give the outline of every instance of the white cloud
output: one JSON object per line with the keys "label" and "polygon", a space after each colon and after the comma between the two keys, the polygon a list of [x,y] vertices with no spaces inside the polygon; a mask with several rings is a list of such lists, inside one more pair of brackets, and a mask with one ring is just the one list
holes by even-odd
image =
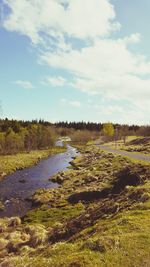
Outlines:
{"label": "white cloud", "polygon": [[[103,36],[107,35],[111,32],[120,28],[120,24],[115,20],[115,14],[114,7],[110,4],[108,0],[65,0],[67,1],[54,0],[3,0],[4,3],[8,5],[11,10],[11,14],[5,19],[4,23],[4,27],[9,30],[18,32],[29,37],[33,43],[39,43],[45,41],[44,37],[47,37],[54,41],[54,38],[60,39],[60,42],[65,44],[63,40],[63,35],[66,34],[66,35],[84,39],[85,38],[94,38],[99,36]],[[64,7],[64,3],[65,4],[67,8]]]}
{"label": "white cloud", "polygon": [[144,79],[143,75],[147,74],[148,76],[150,73],[150,62],[147,61],[145,57],[139,54],[133,54],[128,48],[128,43],[137,40],[137,35],[136,35],[123,39],[114,40],[110,39],[104,40],[99,40],[95,41],[94,45],[81,49],[80,51],[72,50],[69,52],[61,52],[57,53],[45,52],[41,55],[41,60],[47,63],[50,67],[61,68],[66,70],[74,74],[74,79],[72,83],[71,82],[72,87],[76,88],[80,90],[89,94],[100,94],[106,98],[117,99],[126,99],[131,101],[135,105],[140,106],[147,104],[148,100],[150,97],[150,78]]}
{"label": "white cloud", "polygon": [[67,80],[60,76],[56,77],[58,76],[48,76],[50,77],[46,77],[43,81],[42,83],[45,85],[50,85],[54,87],[61,87],[65,85],[66,81]]}
{"label": "white cloud", "polygon": [[28,81],[18,80],[14,82],[16,85],[26,89],[30,89],[34,88],[34,87],[30,81]]}

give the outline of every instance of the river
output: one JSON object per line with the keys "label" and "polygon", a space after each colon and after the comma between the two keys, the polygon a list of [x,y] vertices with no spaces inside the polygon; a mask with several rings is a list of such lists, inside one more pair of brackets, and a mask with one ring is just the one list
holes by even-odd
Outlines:
{"label": "river", "polygon": [[[19,170],[10,175],[6,176],[0,183],[0,200],[4,203],[5,207],[4,211],[0,211],[0,217],[23,216],[32,208],[32,203],[26,199],[33,195],[37,189],[44,188],[54,188],[58,187],[58,183],[54,183],[49,180],[51,176],[61,171],[65,171],[70,165],[70,161],[72,161],[72,158],[78,156],[78,151],[74,148],[67,144],[67,151],[63,153],[52,155],[46,159],[42,160],[36,165],[32,167],[23,169],[24,170]],[[58,146],[62,143],[57,143]]]}

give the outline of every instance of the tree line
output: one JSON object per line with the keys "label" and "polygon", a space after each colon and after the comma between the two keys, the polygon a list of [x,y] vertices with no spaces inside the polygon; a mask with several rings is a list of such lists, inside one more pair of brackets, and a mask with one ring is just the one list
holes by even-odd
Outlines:
{"label": "tree line", "polygon": [[[103,128],[105,124],[105,123],[82,122],[69,122],[65,121],[67,122],[58,122],[54,124],[57,128],[68,129],[83,130],[99,132],[103,133]],[[115,131],[115,134],[121,135],[126,134],[124,135],[129,135],[146,136],[150,136],[150,125],[141,126],[137,125],[118,124],[112,124]]]}
{"label": "tree line", "polygon": [[104,135],[117,140],[121,138],[125,140],[126,136],[130,135],[145,136],[150,136],[150,126],[126,125],[115,124],[109,123],[105,124],[101,123],[85,122],[58,122],[53,124],[42,119],[38,120],[27,121],[19,120],[10,120],[8,118],[4,119],[0,119],[0,154],[11,154],[16,153],[22,151],[28,151],[38,149],[44,149],[54,145],[56,138],[60,136],[69,136],[75,141],[87,142],[89,140],[93,140],[98,138]]}
{"label": "tree line", "polygon": [[[86,122],[83,121],[79,122],[71,122],[65,121],[53,123],[46,121],[42,120],[44,119],[28,121],[20,120],[10,120],[7,118],[5,119],[0,119],[0,131],[5,132],[10,128],[14,130],[14,132],[19,132],[21,126],[22,127],[27,127],[31,125],[35,125],[52,126],[59,129],[70,129],[81,130],[98,131],[102,131],[104,123]],[[126,128],[131,134],[143,135],[145,136],[150,135],[150,127],[149,125],[141,126],[136,125],[118,124],[113,124],[114,128],[117,129],[122,129]]]}
{"label": "tree line", "polygon": [[1,121],[2,122],[0,128],[1,126],[0,137],[0,154],[6,155],[7,154],[12,154],[24,151],[27,151],[39,149],[46,149],[54,145],[56,137],[53,128],[39,124],[34,124],[32,123],[27,126],[22,127],[20,123],[16,121],[12,122],[6,120],[6,124]]}

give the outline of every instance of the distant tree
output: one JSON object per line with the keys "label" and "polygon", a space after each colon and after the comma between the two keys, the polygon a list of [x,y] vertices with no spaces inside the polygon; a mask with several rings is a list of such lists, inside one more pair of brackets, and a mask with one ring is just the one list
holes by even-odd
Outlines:
{"label": "distant tree", "polygon": [[114,127],[112,123],[108,122],[109,123],[105,123],[103,126],[103,130],[102,131],[104,135],[105,136],[109,138],[113,137],[115,132],[115,131]]}

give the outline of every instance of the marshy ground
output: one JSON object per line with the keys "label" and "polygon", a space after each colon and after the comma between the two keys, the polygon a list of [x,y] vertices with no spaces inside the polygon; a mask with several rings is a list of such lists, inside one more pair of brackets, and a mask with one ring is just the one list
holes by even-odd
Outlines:
{"label": "marshy ground", "polygon": [[18,218],[5,218],[0,220],[0,262],[2,267],[9,266],[28,267],[32,266],[39,267],[82,267],[86,266],[93,267],[142,267],[150,267],[150,166],[142,163],[134,162],[127,158],[100,150],[97,146],[79,146],[78,148],[82,155],[74,160],[71,168],[52,177],[52,181],[61,184],[57,189],[40,189],[32,196],[31,200],[34,208],[26,214],[22,221]]}

